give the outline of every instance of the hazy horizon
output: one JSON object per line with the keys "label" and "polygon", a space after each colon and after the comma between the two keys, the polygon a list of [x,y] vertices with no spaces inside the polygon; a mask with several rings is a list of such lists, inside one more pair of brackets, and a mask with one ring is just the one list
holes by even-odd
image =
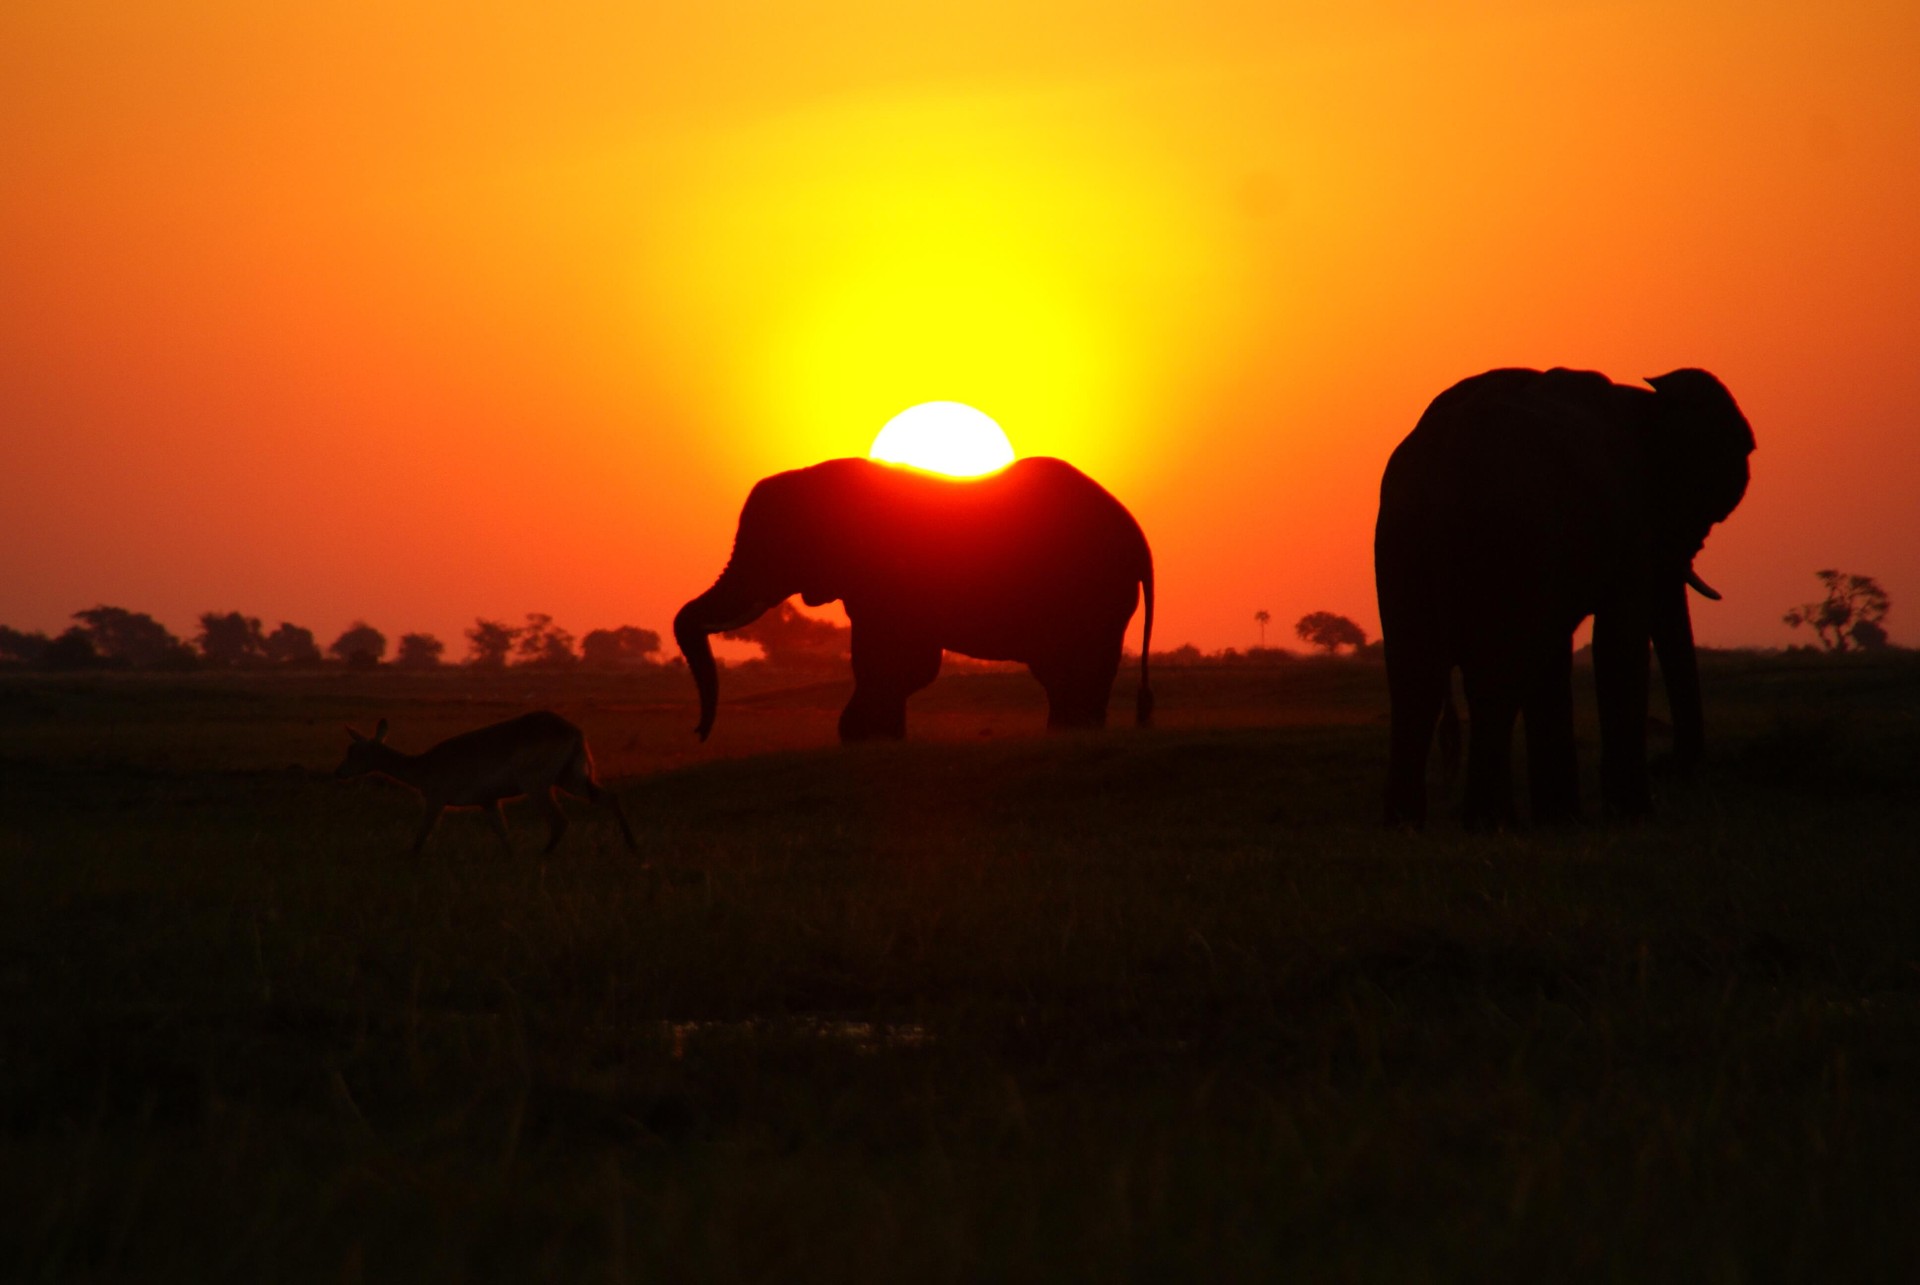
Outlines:
{"label": "hazy horizon", "polygon": [[1694,604],[1703,646],[1809,642],[1780,616],[1817,596],[1819,567],[1873,575],[1891,594],[1894,641],[1920,588],[1920,367],[1916,363],[1920,12],[1867,4],[1620,3],[1306,6],[986,3],[901,10],[749,0],[709,11],[588,5],[482,14],[438,0],[346,14],[219,3],[88,6],[35,1],[0,12],[0,433],[0,623],[53,633],[96,603],[150,613],[184,638],[209,609],[301,623],[324,642],[358,618],[388,633],[433,632],[457,655],[471,620],[545,611],[574,634],[627,623],[661,631],[724,564],[741,500],[759,476],[866,449],[891,415],[922,400],[962,400],[996,418],[1019,453],[1068,457],[1128,504],[1154,545],[1160,592],[1155,643],[1243,649],[1317,609],[1348,615],[1376,636],[1370,540],[1381,467],[1433,395],[1488,367],[1574,365],[1630,381],[1686,365],[1714,370],[1738,398],[1758,437],[1750,494],[1697,564],[1726,601]]}

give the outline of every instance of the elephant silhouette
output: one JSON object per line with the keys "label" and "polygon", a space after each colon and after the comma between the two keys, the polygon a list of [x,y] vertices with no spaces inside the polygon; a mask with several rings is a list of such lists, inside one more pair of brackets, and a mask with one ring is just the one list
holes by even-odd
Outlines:
{"label": "elephant silhouette", "polygon": [[1704,726],[1687,588],[1718,598],[1691,566],[1712,526],[1726,519],[1745,494],[1755,437],[1725,385],[1704,370],[1682,369],[1647,381],[1651,389],[1616,384],[1594,371],[1501,369],[1464,380],[1437,396],[1385,466],[1375,537],[1375,570],[1391,702],[1391,746],[1385,810],[1389,823],[1419,825],[1426,819],[1425,769],[1436,721],[1450,705],[1451,671],[1461,669],[1470,718],[1464,821],[1471,827],[1508,825],[1515,819],[1510,762],[1513,723],[1524,712],[1533,821],[1548,824],[1579,816],[1571,689],[1571,633],[1593,616],[1593,659],[1600,718],[1602,803],[1612,812],[1632,816],[1649,808],[1646,743],[1650,640],[1667,687],[1678,762],[1691,769],[1704,751]]}
{"label": "elephant silhouette", "polygon": [[838,721],[842,741],[903,737],[907,697],[935,680],[946,649],[977,658],[1024,662],[1047,692],[1050,729],[1103,727],[1128,625],[1142,598],[1146,609],[1136,721],[1148,724],[1152,706],[1147,657],[1155,606],[1151,549],[1133,515],[1100,485],[1063,460],[1032,456],[982,478],[961,480],[864,459],[838,459],[764,478],[752,488],[740,515],[732,556],[713,586],[681,607],[673,631],[695,681],[701,706],[697,734],[704,740],[715,722],[718,682],[709,635],[743,627],[796,592],[810,606],[841,600],[850,622],[854,692]]}

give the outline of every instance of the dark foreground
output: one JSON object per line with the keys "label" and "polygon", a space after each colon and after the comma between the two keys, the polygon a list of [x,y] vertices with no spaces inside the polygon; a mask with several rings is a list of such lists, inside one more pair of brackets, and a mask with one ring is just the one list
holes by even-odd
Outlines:
{"label": "dark foreground", "polygon": [[[1797,657],[1709,659],[1710,775],[1689,791],[1663,779],[1655,821],[1543,835],[1386,834],[1374,824],[1385,746],[1381,673],[1360,663],[1166,673],[1160,731],[1043,738],[1038,690],[1020,675],[955,675],[915,701],[916,743],[845,752],[827,745],[842,688],[728,673],[714,745],[698,749],[686,677],[0,678],[0,1278],[223,1280],[1903,1279],[1920,1256],[1920,662],[1899,656],[1845,665]],[[580,803],[566,845],[543,865],[530,816],[510,862],[477,815],[449,815],[423,860],[406,856],[414,803],[398,790],[331,782],[343,721],[389,716],[403,749],[540,704],[585,726],[654,868],[628,857],[609,818]]]}

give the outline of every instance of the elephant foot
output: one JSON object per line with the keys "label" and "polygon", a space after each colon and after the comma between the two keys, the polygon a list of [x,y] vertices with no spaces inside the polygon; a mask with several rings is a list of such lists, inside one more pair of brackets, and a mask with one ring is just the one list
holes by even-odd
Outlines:
{"label": "elephant foot", "polygon": [[903,702],[899,711],[874,711],[868,707],[851,704],[843,711],[839,721],[839,737],[843,744],[888,740],[899,741],[905,738],[905,715]]}
{"label": "elephant foot", "polygon": [[1577,793],[1564,789],[1552,789],[1537,793],[1530,800],[1530,824],[1537,828],[1567,827],[1579,824],[1582,819]]}
{"label": "elephant foot", "polygon": [[1517,828],[1517,818],[1511,810],[1483,808],[1470,808],[1463,813],[1462,824],[1467,831],[1475,833],[1500,833]]}
{"label": "elephant foot", "polygon": [[844,744],[848,744],[903,740],[905,735],[904,728],[878,727],[863,723],[849,723],[843,720],[839,728],[839,739]]}
{"label": "elephant foot", "polygon": [[1636,822],[1652,816],[1654,810],[1650,800],[1644,797],[1636,800],[1610,801],[1606,807],[1606,813],[1609,818],[1630,822]]}
{"label": "elephant foot", "polygon": [[1602,794],[1603,804],[1608,816],[1632,819],[1648,815],[1652,810],[1651,792],[1644,771],[1630,773],[1622,772],[1610,777],[1603,767]]}
{"label": "elephant foot", "polygon": [[1426,818],[1425,798],[1407,798],[1389,794],[1385,802],[1383,813],[1384,824],[1389,828],[1416,831],[1424,829]]}

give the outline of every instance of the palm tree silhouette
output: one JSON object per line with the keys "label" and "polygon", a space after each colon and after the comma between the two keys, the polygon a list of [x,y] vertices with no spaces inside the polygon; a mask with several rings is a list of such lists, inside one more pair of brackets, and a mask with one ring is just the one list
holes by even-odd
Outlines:
{"label": "palm tree silhouette", "polygon": [[1260,629],[1260,648],[1265,651],[1265,629],[1271,618],[1270,613],[1263,608],[1254,612],[1254,618]]}

